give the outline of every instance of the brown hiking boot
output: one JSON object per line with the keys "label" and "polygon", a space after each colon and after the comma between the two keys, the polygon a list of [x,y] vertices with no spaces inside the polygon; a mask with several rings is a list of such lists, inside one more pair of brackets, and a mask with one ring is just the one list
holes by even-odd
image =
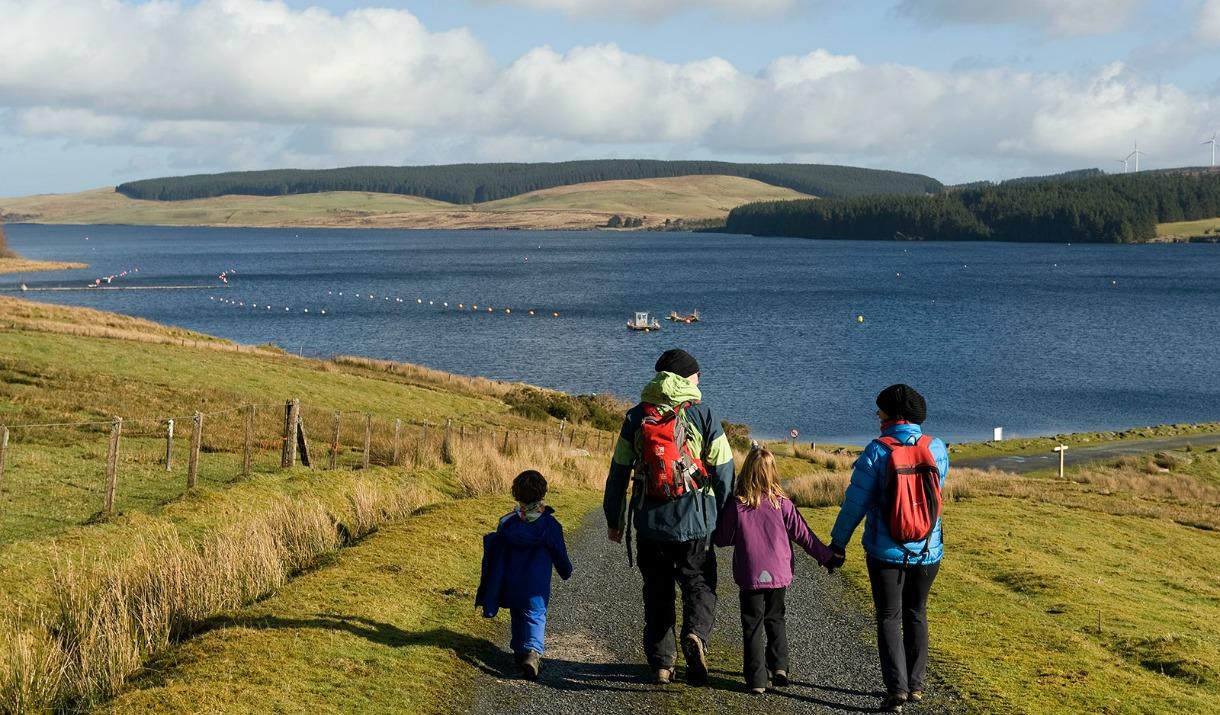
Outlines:
{"label": "brown hiking boot", "polygon": [[708,668],[705,645],[698,635],[692,633],[683,638],[682,648],[686,663],[686,683],[693,686],[700,686],[706,684],[708,677]]}
{"label": "brown hiking boot", "polygon": [[658,685],[667,685],[671,684],[673,675],[673,668],[657,668],[654,672],[654,683]]}
{"label": "brown hiking boot", "polygon": [[537,680],[541,666],[541,654],[530,649],[524,656],[522,660],[522,677],[527,680]]}
{"label": "brown hiking boot", "polygon": [[924,692],[921,690],[914,690],[909,693],[908,697],[908,701],[912,703],[921,703],[924,699]]}

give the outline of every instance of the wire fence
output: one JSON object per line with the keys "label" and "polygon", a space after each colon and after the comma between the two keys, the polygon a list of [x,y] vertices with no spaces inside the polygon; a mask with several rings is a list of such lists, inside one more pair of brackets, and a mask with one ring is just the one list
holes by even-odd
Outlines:
{"label": "wire fence", "polygon": [[221,409],[150,418],[0,424],[0,543],[45,535],[69,526],[122,513],[153,511],[201,486],[222,487],[247,477],[302,466],[317,470],[353,470],[381,467],[414,468],[454,463],[463,452],[492,450],[511,455],[527,444],[552,445],[600,453],[613,447],[612,434],[565,423],[549,428],[502,426],[452,418],[433,420],[404,419],[383,414],[344,412],[291,400],[281,403],[247,403]]}

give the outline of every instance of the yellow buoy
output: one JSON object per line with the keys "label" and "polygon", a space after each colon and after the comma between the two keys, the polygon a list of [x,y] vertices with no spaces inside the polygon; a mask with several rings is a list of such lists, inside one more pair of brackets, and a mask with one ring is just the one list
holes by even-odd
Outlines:
{"label": "yellow buoy", "polygon": [[864,321],[864,316],[861,314],[857,314],[856,319],[857,323],[863,323]]}
{"label": "yellow buoy", "polygon": [[511,314],[511,309],[506,308],[505,310],[505,314]]}
{"label": "yellow buoy", "polygon": [[559,317],[559,313],[557,312],[553,312],[553,317]]}

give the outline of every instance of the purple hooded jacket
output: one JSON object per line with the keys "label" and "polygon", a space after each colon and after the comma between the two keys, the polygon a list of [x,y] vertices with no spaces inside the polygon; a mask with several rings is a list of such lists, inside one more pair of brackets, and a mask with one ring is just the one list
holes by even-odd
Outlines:
{"label": "purple hooded jacket", "polygon": [[791,501],[785,497],[779,497],[780,508],[775,508],[765,498],[758,508],[751,508],[733,497],[722,512],[714,537],[716,546],[734,546],[733,573],[735,582],[742,590],[761,590],[787,587],[792,582],[794,559],[790,542],[796,543],[821,564],[831,559],[832,553],[810,529]]}

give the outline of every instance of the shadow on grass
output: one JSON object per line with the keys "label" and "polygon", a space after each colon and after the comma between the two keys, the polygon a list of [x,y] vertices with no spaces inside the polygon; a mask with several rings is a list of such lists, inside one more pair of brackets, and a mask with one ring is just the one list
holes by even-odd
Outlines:
{"label": "shadow on grass", "polygon": [[[459,659],[488,676],[499,679],[516,679],[520,674],[512,653],[503,650],[488,639],[442,628],[411,632],[390,624],[362,617],[331,614],[318,614],[310,618],[256,617],[217,619],[204,625],[194,635],[223,628],[274,629],[319,629],[343,632],[392,648],[429,647],[450,650]],[[544,658],[544,666],[537,685],[564,691],[635,691],[651,681],[651,671],[643,665],[611,663],[588,663],[560,659]]]}

